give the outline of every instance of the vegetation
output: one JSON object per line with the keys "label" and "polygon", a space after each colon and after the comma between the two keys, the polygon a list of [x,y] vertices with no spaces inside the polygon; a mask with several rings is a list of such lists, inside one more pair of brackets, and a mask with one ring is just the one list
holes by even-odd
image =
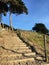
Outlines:
{"label": "vegetation", "polygon": [[19,14],[25,13],[28,14],[28,11],[23,1],[21,0],[2,0],[4,1],[0,0],[0,14],[4,13],[5,16],[7,11],[8,12],[9,10],[10,14],[10,25],[12,28],[12,20],[11,16],[12,12],[14,14],[20,15]]}
{"label": "vegetation", "polygon": [[[33,46],[36,48],[37,52],[43,54],[44,52],[44,41],[43,34],[35,32],[30,31],[18,30],[15,32],[20,35],[18,36],[20,36],[25,40],[31,43],[29,44]],[[47,52],[49,52],[49,36],[47,34],[46,44]],[[49,55],[49,54],[48,53],[48,55]]]}
{"label": "vegetation", "polygon": [[45,55],[44,53],[45,57],[45,61],[47,62],[47,56],[46,45],[46,35],[48,32],[48,30],[44,24],[40,23],[36,24],[35,23],[35,27],[34,25],[33,30],[35,30],[37,32],[44,34],[43,36],[44,40],[44,49]]}
{"label": "vegetation", "polygon": [[48,33],[48,30],[45,25],[41,23],[39,23],[35,24],[35,25],[32,29],[37,32],[45,34]]}

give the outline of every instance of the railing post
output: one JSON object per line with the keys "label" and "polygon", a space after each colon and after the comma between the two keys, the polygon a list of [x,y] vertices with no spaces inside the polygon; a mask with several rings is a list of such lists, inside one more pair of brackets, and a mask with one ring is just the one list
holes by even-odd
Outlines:
{"label": "railing post", "polygon": [[47,62],[47,56],[46,45],[46,35],[44,35],[44,48],[45,58],[45,62]]}

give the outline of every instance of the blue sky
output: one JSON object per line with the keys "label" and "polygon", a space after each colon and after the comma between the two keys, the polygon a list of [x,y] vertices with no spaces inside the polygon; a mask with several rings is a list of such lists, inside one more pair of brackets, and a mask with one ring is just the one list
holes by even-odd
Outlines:
{"label": "blue sky", "polygon": [[[12,13],[12,25],[14,28],[26,30],[31,30],[32,28],[35,24],[36,23],[44,23],[49,30],[49,0],[23,0],[28,9],[28,15],[24,14],[18,15],[16,17],[16,13],[14,16]],[[8,12],[6,17],[3,16],[2,21],[4,23],[9,25],[10,24],[9,19],[9,14]]]}

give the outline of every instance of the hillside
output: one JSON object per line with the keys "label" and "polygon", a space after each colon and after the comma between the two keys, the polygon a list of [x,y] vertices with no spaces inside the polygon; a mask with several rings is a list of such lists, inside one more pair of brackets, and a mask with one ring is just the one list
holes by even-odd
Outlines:
{"label": "hillside", "polygon": [[[16,31],[16,32],[20,38],[21,38],[26,41],[32,46],[34,46],[37,52],[37,53],[45,55],[44,54],[44,41],[43,34],[38,33],[31,31],[19,30]],[[47,55],[49,55],[49,36],[47,34],[46,39],[47,37],[46,42]]]}
{"label": "hillside", "polygon": [[[9,30],[8,29],[0,28],[0,65],[11,65],[12,64],[12,65],[40,65],[41,64],[42,65],[42,64],[45,65],[45,62],[44,62],[44,54],[43,51],[45,50],[43,49],[43,44],[41,44],[43,41],[40,41],[43,40],[43,36],[40,34],[31,31],[24,31],[24,30],[15,30],[15,31],[11,31],[10,29]],[[49,39],[48,39],[49,37],[47,37],[47,42],[48,42]],[[48,47],[47,47],[47,50],[48,50]],[[40,38],[38,39],[38,38]],[[39,40],[40,39],[40,40]],[[41,42],[41,43],[40,43]],[[40,44],[39,43],[40,43]],[[48,44],[48,43],[47,43]]]}
{"label": "hillside", "polygon": [[32,65],[33,62],[33,65],[36,64],[35,61],[34,56],[35,58],[35,53],[31,51],[31,49],[21,40],[19,38],[14,31],[9,30],[7,31],[6,29],[2,29],[1,31],[0,29],[0,65],[12,65],[10,64],[15,65],[22,65],[20,64],[24,65],[25,64],[26,65],[26,62],[28,64],[29,62],[29,65]]}

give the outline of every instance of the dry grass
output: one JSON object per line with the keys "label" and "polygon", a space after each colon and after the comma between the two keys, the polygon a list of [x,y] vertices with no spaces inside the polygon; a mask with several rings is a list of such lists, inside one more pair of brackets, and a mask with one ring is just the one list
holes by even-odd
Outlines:
{"label": "dry grass", "polygon": [[[17,33],[18,34],[24,39],[30,42],[31,45],[34,45],[38,53],[44,53],[41,51],[44,51],[44,41],[43,34],[38,33],[30,31],[18,30],[16,31]],[[46,42],[47,40],[46,44],[47,52],[49,56],[49,36],[47,34],[47,38]]]}

